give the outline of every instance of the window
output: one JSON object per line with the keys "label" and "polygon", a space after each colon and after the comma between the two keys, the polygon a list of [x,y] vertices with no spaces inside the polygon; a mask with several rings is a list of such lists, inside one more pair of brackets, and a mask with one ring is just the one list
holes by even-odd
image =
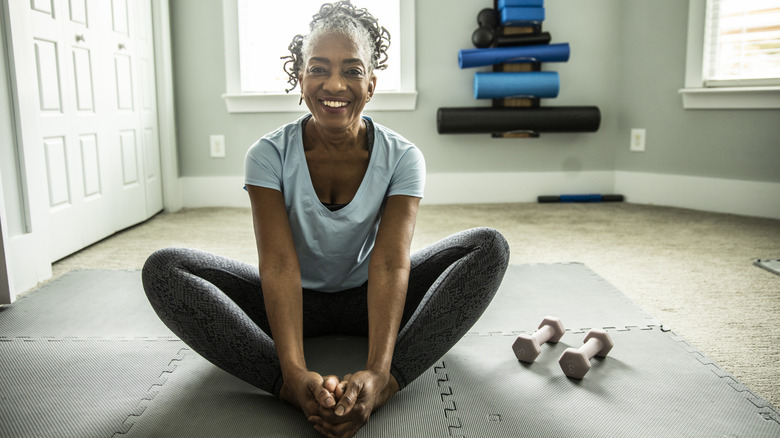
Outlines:
{"label": "window", "polygon": [[[284,62],[280,58],[288,54],[288,45],[295,34],[306,34],[311,17],[326,0],[300,0],[293,2],[271,2],[252,0],[223,0],[226,55],[227,91],[224,96],[229,112],[278,112],[283,111],[300,112],[306,110],[297,104],[300,96],[298,89],[287,94],[284,90],[289,88],[286,74],[282,68]],[[388,69],[376,72],[378,77],[377,90],[366,110],[413,110],[416,105],[416,96],[414,70],[414,0],[353,0],[354,6],[367,8],[391,34]]]}
{"label": "window", "polygon": [[780,108],[780,9],[776,0],[690,0],[689,8],[688,48],[685,89],[680,90],[685,108]]}
{"label": "window", "polygon": [[780,4],[775,0],[708,0],[705,24],[705,47],[703,63],[703,79],[705,86],[768,85],[780,85]]}

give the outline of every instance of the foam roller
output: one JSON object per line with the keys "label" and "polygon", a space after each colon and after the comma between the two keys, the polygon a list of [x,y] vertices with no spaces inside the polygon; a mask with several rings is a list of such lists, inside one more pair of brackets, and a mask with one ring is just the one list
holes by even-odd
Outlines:
{"label": "foam roller", "polygon": [[558,72],[481,72],[474,75],[474,99],[496,99],[516,96],[547,98],[553,98],[558,96],[560,85]]}
{"label": "foam roller", "polygon": [[549,32],[540,32],[542,33],[528,34],[500,35],[495,36],[495,42],[498,47],[532,45],[545,45],[549,44],[551,40],[551,36]]}
{"label": "foam roller", "polygon": [[570,195],[550,196],[538,196],[538,203],[580,203],[603,202],[623,202],[625,196],[614,194],[609,195],[593,194],[574,194]]}
{"label": "foam roller", "polygon": [[439,108],[437,114],[437,129],[439,134],[500,133],[519,131],[548,132],[594,132],[599,129],[601,118],[599,107],[593,106],[569,106],[567,107],[509,108],[479,107]]}
{"label": "foam roller", "polygon": [[498,9],[503,9],[507,7],[540,7],[544,6],[544,0],[498,0],[497,7],[498,5]]}
{"label": "foam roller", "polygon": [[465,49],[459,51],[458,59],[460,68],[466,68],[486,66],[509,62],[565,62],[569,60],[570,52],[570,47],[568,43],[561,43],[557,44],[553,44],[526,46],[508,47]]}
{"label": "foam roller", "polygon": [[500,10],[501,14],[501,23],[506,26],[521,25],[521,24],[541,22],[545,20],[545,8],[541,7],[507,7]]}

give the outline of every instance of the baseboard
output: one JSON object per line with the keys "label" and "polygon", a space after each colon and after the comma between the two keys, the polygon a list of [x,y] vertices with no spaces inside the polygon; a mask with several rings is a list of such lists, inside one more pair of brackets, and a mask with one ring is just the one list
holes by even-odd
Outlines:
{"label": "baseboard", "polygon": [[611,194],[614,190],[614,171],[592,171],[590,172],[543,172],[513,173],[433,173],[427,175],[424,204],[458,204],[536,202],[539,195],[579,194],[588,193]]}
{"label": "baseboard", "polygon": [[[538,195],[556,195],[566,193],[612,193],[614,182],[614,172],[608,171],[588,172],[488,173],[428,173],[423,204],[461,204],[535,202]],[[211,207],[249,207],[249,201],[246,193],[243,189],[243,176],[230,176],[226,177],[181,177],[183,204],[184,208]]]}
{"label": "baseboard", "polygon": [[[471,173],[428,173],[423,204],[459,204],[536,202],[537,196],[548,195],[598,193],[603,194],[623,194],[632,203],[686,208],[705,211],[780,219],[780,183],[763,182],[619,171],[593,171],[587,172]],[[210,207],[249,207],[248,197],[243,188],[243,177],[239,176],[221,177],[181,177],[183,206],[187,208]]]}
{"label": "baseboard", "polygon": [[769,218],[780,219],[780,183],[750,181],[662,174],[616,171],[615,176],[615,191],[625,195],[628,202],[634,203],[686,208],[705,211]]}

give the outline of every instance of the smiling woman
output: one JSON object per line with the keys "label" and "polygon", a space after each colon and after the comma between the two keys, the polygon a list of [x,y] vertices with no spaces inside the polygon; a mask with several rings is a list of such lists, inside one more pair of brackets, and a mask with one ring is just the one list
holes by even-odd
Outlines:
{"label": "smiling woman", "polygon": [[[351,437],[367,422],[371,414],[428,369],[466,333],[490,304],[508,265],[508,245],[502,235],[490,228],[477,228],[460,232],[412,255],[410,247],[425,180],[425,162],[420,149],[399,134],[363,115],[363,110],[376,91],[378,80],[374,71],[385,67],[390,35],[369,12],[346,1],[324,4],[314,16],[308,34],[294,37],[286,67],[293,90],[298,86],[309,113],[262,137],[249,148],[245,160],[245,186],[251,201],[259,268],[196,250],[170,249],[153,253],[144,267],[144,288],[160,318],[195,351],[225,370],[299,408],[314,428],[326,437]],[[334,334],[368,337],[368,351],[364,368],[344,376],[323,376],[307,368],[303,347],[303,337]]]}

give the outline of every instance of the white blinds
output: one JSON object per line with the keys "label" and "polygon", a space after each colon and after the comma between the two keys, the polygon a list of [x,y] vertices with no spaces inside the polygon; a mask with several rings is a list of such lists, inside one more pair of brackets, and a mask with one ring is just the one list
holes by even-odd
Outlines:
{"label": "white blinds", "polygon": [[703,68],[703,79],[706,86],[780,85],[780,0],[707,0],[707,8]]}

